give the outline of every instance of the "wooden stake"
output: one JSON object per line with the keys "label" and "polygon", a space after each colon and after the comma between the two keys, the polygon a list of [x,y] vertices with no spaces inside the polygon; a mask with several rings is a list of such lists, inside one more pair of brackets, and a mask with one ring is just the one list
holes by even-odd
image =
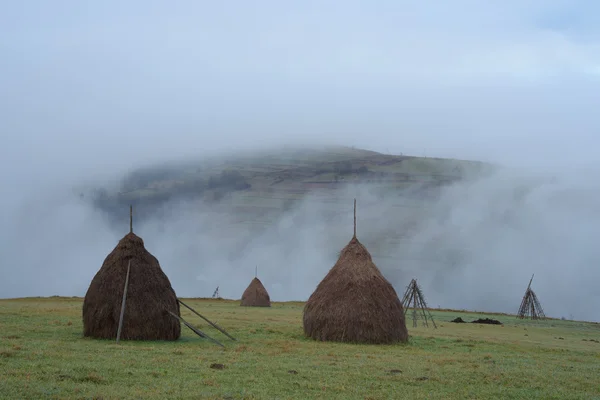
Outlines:
{"label": "wooden stake", "polygon": [[176,318],[181,322],[183,323],[190,329],[199,336],[203,338],[206,338],[212,341],[218,345],[222,347],[226,347],[223,344],[207,335],[203,332],[193,326],[179,316],[168,310],[166,311],[172,316]]}
{"label": "wooden stake", "polygon": [[133,208],[131,204],[130,206],[130,233],[133,233],[133,226],[132,228],[133,220]]}
{"label": "wooden stake", "polygon": [[178,302],[190,310],[198,316],[203,319],[207,322],[212,326],[234,341],[236,341],[237,340],[230,335],[222,328],[217,325],[217,324],[212,322],[202,315],[200,314],[189,306],[181,301],[182,300],[178,299]]}
{"label": "wooden stake", "polygon": [[121,334],[124,316],[128,286],[129,277],[130,273],[130,270],[131,258],[128,263],[126,278],[124,288],[120,316],[117,334],[116,342],[117,344],[119,343]]}
{"label": "wooden stake", "polygon": [[257,265],[255,268],[255,278],[257,278]]}
{"label": "wooden stake", "polygon": [[354,200],[354,238],[356,238],[356,197]]}

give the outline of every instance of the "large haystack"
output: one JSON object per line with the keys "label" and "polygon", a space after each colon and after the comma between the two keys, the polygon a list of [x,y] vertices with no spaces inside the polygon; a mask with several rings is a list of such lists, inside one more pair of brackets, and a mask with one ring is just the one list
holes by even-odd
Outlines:
{"label": "large haystack", "polygon": [[271,307],[270,297],[268,293],[260,280],[256,276],[244,292],[241,299],[241,306],[266,307]]}
{"label": "large haystack", "polygon": [[328,341],[382,344],[397,342],[408,342],[408,335],[403,308],[394,288],[385,278],[373,262],[370,253],[354,236],[347,246],[343,249],[337,262],[317,287],[305,305],[303,320],[305,335],[317,340]]}
{"label": "large haystack", "polygon": [[121,339],[128,340],[177,340],[181,334],[180,322],[166,311],[168,310],[180,316],[177,298],[168,278],[162,270],[157,259],[145,249],[143,240],[132,232],[121,239],[115,248],[106,258],[102,266],[93,279],[85,296],[83,307],[84,336],[100,338],[115,339],[117,334],[124,287],[127,273],[128,263],[131,259],[130,271]]}

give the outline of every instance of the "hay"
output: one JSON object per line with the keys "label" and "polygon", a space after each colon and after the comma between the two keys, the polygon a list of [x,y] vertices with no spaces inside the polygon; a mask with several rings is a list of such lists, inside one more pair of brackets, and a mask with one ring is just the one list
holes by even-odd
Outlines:
{"label": "hay", "polygon": [[122,340],[177,340],[181,332],[180,321],[168,314],[168,310],[180,316],[179,303],[168,278],[162,270],[157,259],[147,251],[141,238],[130,232],[122,238],[114,249],[106,258],[102,266],[93,278],[85,297],[83,307],[84,336],[89,337],[112,339],[116,337],[128,262],[131,259],[131,265],[127,297],[121,337]]}
{"label": "hay", "polygon": [[241,306],[266,307],[271,307],[270,297],[268,293],[260,280],[256,277],[255,277],[244,292],[241,299]]}
{"label": "hay", "polygon": [[370,253],[354,236],[347,246],[342,250],[337,262],[320,283],[308,300],[304,308],[303,322],[305,335],[316,340],[327,341],[380,344],[409,341],[402,304],[391,284],[386,280],[372,260]]}

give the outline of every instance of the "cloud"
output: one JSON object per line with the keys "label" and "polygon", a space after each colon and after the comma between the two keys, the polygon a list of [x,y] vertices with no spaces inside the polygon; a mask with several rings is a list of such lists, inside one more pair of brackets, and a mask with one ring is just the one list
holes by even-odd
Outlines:
{"label": "cloud", "polygon": [[[455,185],[444,192],[422,216],[421,224],[403,245],[402,252],[408,257],[420,258],[429,254],[438,254],[443,258],[413,263],[413,274],[422,277],[433,303],[455,308],[495,309],[515,313],[529,276],[536,273],[533,285],[547,313],[556,316],[582,315],[596,320],[600,317],[590,304],[599,296],[593,284],[599,276],[594,266],[600,254],[591,243],[598,230],[593,221],[599,216],[600,208],[595,204],[600,188],[594,182],[573,174],[525,174],[521,171],[503,171],[485,179]],[[569,299],[574,292],[578,292],[578,300]]]}
{"label": "cloud", "polygon": [[598,30],[584,19],[597,5],[559,1],[511,1],[493,4],[466,0],[433,6],[411,1],[368,3],[356,1],[278,3],[270,0],[231,6],[212,2],[179,2],[176,6],[160,2],[99,3],[92,6],[61,2],[29,8],[19,3],[3,5],[0,45],[5,55],[0,83],[5,94],[1,100],[5,156],[30,158],[28,164],[90,172],[107,168],[107,157],[112,167],[124,169],[149,160],[212,151],[235,145],[241,147],[274,142],[317,141],[341,142],[384,151],[471,158],[512,163],[542,163],[566,149],[590,160],[590,143],[599,125],[592,105],[597,98],[600,58]]}

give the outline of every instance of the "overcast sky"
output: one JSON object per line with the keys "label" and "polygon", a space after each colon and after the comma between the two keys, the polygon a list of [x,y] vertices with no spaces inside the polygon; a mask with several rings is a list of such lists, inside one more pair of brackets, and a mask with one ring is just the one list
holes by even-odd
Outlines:
{"label": "overcast sky", "polygon": [[2,134],[2,166],[25,159],[32,174],[48,172],[48,165],[85,174],[158,157],[167,158],[226,146],[324,140],[385,151],[489,160],[515,164],[584,163],[595,158],[600,115],[600,2],[571,0],[435,1],[222,1],[36,1],[4,1],[0,7],[0,88],[0,130]]}

